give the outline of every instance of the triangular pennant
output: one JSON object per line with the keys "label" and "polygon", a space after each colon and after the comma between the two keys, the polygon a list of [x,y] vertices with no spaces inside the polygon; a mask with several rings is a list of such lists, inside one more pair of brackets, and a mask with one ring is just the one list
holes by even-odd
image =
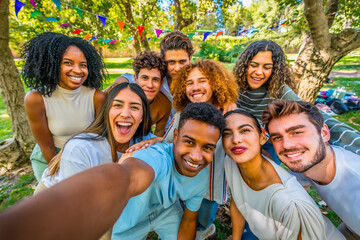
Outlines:
{"label": "triangular pennant", "polygon": [[121,31],[123,31],[124,25],[125,27],[125,22],[117,21],[117,22],[119,26]]}
{"label": "triangular pennant", "polygon": [[83,30],[77,29],[71,33],[76,34],[80,34],[82,31]]}
{"label": "triangular pennant", "polygon": [[60,1],[56,0],[52,0],[57,7],[60,12],[61,10],[61,5]]}
{"label": "triangular pennant", "polygon": [[108,40],[104,40],[103,42],[108,43],[112,40],[110,39],[106,39]]}
{"label": "triangular pennant", "polygon": [[144,35],[143,38],[141,40],[142,42],[145,38],[145,37]]}
{"label": "triangular pennant", "polygon": [[160,35],[163,31],[164,30],[156,29],[155,28],[155,32],[158,39]]}
{"label": "triangular pennant", "polygon": [[83,12],[83,10],[79,8],[75,7],[73,7],[77,12],[80,17],[81,18],[82,18]]}
{"label": "triangular pennant", "polygon": [[130,40],[128,41],[132,40],[133,37],[131,36],[128,40]]}
{"label": "triangular pennant", "polygon": [[208,36],[211,32],[204,32],[203,43],[205,41]]}
{"label": "triangular pennant", "polygon": [[150,41],[151,38],[148,38],[147,41]]}
{"label": "triangular pennant", "polygon": [[104,41],[104,39],[102,38],[100,39],[99,39],[97,43],[100,43]]}
{"label": "triangular pennant", "polygon": [[25,6],[25,4],[17,0],[15,0],[15,11],[17,18],[18,16],[18,14],[21,9],[21,8]]}
{"label": "triangular pennant", "polygon": [[35,10],[36,8],[36,6],[34,0],[30,0],[30,2],[33,6]]}
{"label": "triangular pennant", "polygon": [[104,27],[106,26],[106,22],[107,18],[99,15],[97,15],[99,19],[102,23]]}
{"label": "triangular pennant", "polygon": [[189,40],[193,39],[191,38],[196,34],[194,33],[188,33],[189,39]]}
{"label": "triangular pennant", "polygon": [[90,42],[98,38],[98,37],[95,36],[93,37],[89,40]]}
{"label": "triangular pennant", "polygon": [[90,38],[91,34],[87,33],[85,37],[84,36],[84,40],[88,40]]}
{"label": "triangular pennant", "polygon": [[112,44],[119,42],[118,41],[120,40],[114,40],[109,43]]}
{"label": "triangular pennant", "polygon": [[222,31],[221,31],[217,33],[215,39],[216,40],[218,36],[222,34],[224,32]]}
{"label": "triangular pennant", "polygon": [[30,18],[31,19],[36,16],[39,15],[43,14],[43,13],[37,10],[35,10],[31,13]]}
{"label": "triangular pennant", "polygon": [[139,36],[140,38],[141,36],[141,35],[143,31],[143,30],[146,28],[142,26],[138,26]]}
{"label": "triangular pennant", "polygon": [[60,27],[71,27],[71,25],[69,24],[61,24]]}
{"label": "triangular pennant", "polygon": [[49,18],[44,19],[44,21],[57,21],[59,20],[53,17],[49,17]]}

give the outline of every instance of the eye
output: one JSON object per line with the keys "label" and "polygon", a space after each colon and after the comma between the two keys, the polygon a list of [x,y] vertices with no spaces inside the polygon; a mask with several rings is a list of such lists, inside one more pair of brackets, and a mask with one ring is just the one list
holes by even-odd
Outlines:
{"label": "eye", "polygon": [[113,104],[112,107],[119,108],[123,107],[122,106],[122,104],[116,102],[116,103]]}
{"label": "eye", "polygon": [[136,106],[131,106],[131,109],[136,111],[139,110],[140,110],[140,108]]}
{"label": "eye", "polygon": [[265,66],[264,69],[267,70],[271,70],[272,68],[273,67]]}
{"label": "eye", "polygon": [[175,65],[175,61],[171,60],[166,62],[168,63],[167,64],[173,65],[174,63]]}
{"label": "eye", "polygon": [[224,138],[229,136],[232,134],[229,132],[223,132],[222,137]]}
{"label": "eye", "polygon": [[240,130],[240,133],[244,134],[245,133],[252,131],[251,130],[247,128],[244,128]]}
{"label": "eye", "polygon": [[210,151],[214,151],[214,147],[206,145],[205,144],[204,149]]}
{"label": "eye", "polygon": [[186,60],[180,60],[181,65],[182,64],[184,64],[188,61]]}
{"label": "eye", "polygon": [[188,81],[187,83],[186,81],[186,86],[189,86],[193,84],[193,82],[192,81]]}
{"label": "eye", "polygon": [[85,64],[81,64],[81,67],[87,68],[87,65]]}
{"label": "eye", "polygon": [[64,64],[67,65],[71,65],[72,63],[68,61],[65,61]]}
{"label": "eye", "polygon": [[275,136],[270,139],[274,142],[281,140],[280,139],[282,138],[279,136]]}
{"label": "eye", "polygon": [[293,135],[300,135],[304,132],[300,131],[297,131],[293,132]]}
{"label": "eye", "polygon": [[256,64],[250,64],[250,66],[254,68],[258,67],[258,65]]}

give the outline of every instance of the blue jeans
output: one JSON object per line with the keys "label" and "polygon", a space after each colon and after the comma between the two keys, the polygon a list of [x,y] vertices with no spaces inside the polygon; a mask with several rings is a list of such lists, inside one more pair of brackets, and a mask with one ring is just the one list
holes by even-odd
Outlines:
{"label": "blue jeans", "polygon": [[242,235],[241,240],[258,240],[258,239],[252,232],[249,227],[248,223],[246,221],[245,224],[244,230]]}
{"label": "blue jeans", "polygon": [[200,231],[204,230],[214,222],[217,210],[218,205],[215,201],[211,201],[204,198],[201,205],[200,210],[199,208],[198,219],[197,230],[201,230]]}
{"label": "blue jeans", "polygon": [[155,211],[148,216],[146,218],[144,221],[138,223],[133,227],[119,234],[113,234],[111,240],[126,240],[128,239],[145,240],[149,232],[155,231],[159,237],[163,240],[170,240],[177,239],[177,235],[183,213],[183,210],[181,206],[179,200],[170,207],[159,211]]}
{"label": "blue jeans", "polygon": [[270,154],[274,162],[278,165],[282,164],[281,163],[281,162],[276,153],[272,143],[268,142],[267,142],[261,147],[265,150]]}

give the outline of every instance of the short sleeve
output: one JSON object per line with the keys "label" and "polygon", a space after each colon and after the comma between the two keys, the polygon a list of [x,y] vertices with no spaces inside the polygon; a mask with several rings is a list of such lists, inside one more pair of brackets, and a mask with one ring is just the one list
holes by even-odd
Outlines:
{"label": "short sleeve", "polygon": [[126,78],[129,82],[130,83],[135,83],[134,75],[129,73],[125,73],[120,76]]}
{"label": "short sleeve", "polygon": [[153,169],[155,174],[155,178],[153,179],[156,179],[169,172],[169,164],[170,160],[168,161],[165,159],[170,157],[166,152],[160,151],[157,148],[163,143],[159,143],[145,149],[134,152],[135,153],[131,156],[133,157],[141,160],[148,164]]}
{"label": "short sleeve", "polygon": [[[203,191],[198,195],[191,198],[185,201],[185,204],[186,206],[189,210],[194,212],[199,210],[203,199],[205,197],[206,191]],[[207,189],[206,187],[205,189]]]}

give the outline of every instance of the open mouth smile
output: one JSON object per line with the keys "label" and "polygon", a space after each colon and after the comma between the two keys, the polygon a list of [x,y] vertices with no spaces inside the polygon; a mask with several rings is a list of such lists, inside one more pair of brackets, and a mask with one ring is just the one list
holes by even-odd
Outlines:
{"label": "open mouth smile", "polygon": [[126,122],[116,122],[117,132],[123,135],[125,135],[129,133],[130,132],[133,125],[132,123]]}

